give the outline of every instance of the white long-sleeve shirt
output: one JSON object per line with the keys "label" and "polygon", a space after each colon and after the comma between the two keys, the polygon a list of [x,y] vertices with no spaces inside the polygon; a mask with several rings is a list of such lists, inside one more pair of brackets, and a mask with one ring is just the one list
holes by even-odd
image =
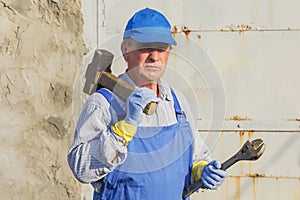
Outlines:
{"label": "white long-sleeve shirt", "polygon": [[[127,149],[122,138],[118,136],[111,130],[111,126],[118,122],[119,120],[116,113],[110,106],[109,102],[100,93],[93,93],[87,100],[79,117],[75,131],[74,141],[68,153],[68,162],[71,169],[77,179],[84,183],[91,183],[94,187],[96,191],[99,191],[102,183],[100,180],[104,177],[116,167],[125,161],[127,154]],[[173,98],[170,87],[160,81],[159,86],[159,97],[161,100],[158,104],[155,113],[152,115],[143,114],[142,120],[140,126],[168,126],[177,123]],[[181,107],[184,112],[194,134],[194,140],[193,163],[202,160],[212,161],[208,149],[202,140],[199,134],[193,117],[186,99],[180,92],[174,90]],[[135,85],[126,72],[120,78],[132,85]],[[121,106],[126,112],[126,102],[118,99],[118,102]]]}

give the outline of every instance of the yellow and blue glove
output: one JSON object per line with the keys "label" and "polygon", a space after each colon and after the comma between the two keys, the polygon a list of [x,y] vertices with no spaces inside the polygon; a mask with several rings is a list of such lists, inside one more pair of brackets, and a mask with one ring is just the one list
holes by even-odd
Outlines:
{"label": "yellow and blue glove", "polygon": [[198,181],[201,177],[202,172],[204,167],[210,162],[204,160],[203,161],[195,162],[197,163],[193,164],[192,171],[192,177],[194,181]]}
{"label": "yellow and blue glove", "polygon": [[137,127],[140,123],[142,119],[143,113],[143,111],[147,104],[151,102],[159,102],[160,100],[156,97],[155,96],[153,91],[149,89],[145,88],[136,88],[127,99],[127,112],[126,116],[123,121],[118,122],[111,127],[114,132],[125,140],[125,145],[127,146],[129,141],[131,141],[136,132],[137,128]]}

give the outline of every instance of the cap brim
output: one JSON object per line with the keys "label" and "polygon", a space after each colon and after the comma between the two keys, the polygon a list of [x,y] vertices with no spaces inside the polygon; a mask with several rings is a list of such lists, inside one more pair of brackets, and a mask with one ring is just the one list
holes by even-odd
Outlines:
{"label": "cap brim", "polygon": [[160,42],[169,44],[173,45],[177,45],[176,41],[174,39],[170,30],[169,29],[157,28],[158,27],[152,28],[144,28],[126,31],[123,38],[129,38],[129,37],[136,41],[136,42],[143,43]]}

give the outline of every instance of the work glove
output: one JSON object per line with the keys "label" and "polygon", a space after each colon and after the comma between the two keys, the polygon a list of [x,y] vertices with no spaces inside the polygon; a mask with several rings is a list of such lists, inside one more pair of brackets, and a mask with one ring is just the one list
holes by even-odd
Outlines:
{"label": "work glove", "polygon": [[125,121],[130,124],[134,126],[138,126],[140,123],[142,119],[143,111],[147,104],[151,102],[158,102],[161,100],[155,96],[153,91],[149,89],[145,88],[136,88],[131,94],[127,100],[127,112],[126,116],[124,120]]}
{"label": "work glove", "polygon": [[206,188],[214,190],[215,189],[216,189],[224,182],[227,175],[226,171],[219,169],[221,168],[221,164],[220,162],[215,160],[211,162],[204,167],[202,171],[201,178],[202,183],[204,184]]}
{"label": "work glove", "polygon": [[193,164],[192,169],[192,177],[194,181],[198,181],[201,177],[202,172],[204,167],[210,162],[203,160],[198,162],[197,162]]}
{"label": "work glove", "polygon": [[114,132],[125,140],[125,146],[128,145],[128,142],[131,141],[136,132],[137,128],[137,127],[140,123],[142,119],[143,113],[143,111],[147,104],[151,102],[160,102],[159,98],[155,97],[154,93],[152,90],[145,88],[136,88],[127,99],[127,113],[125,118],[121,121],[112,126],[112,129]]}

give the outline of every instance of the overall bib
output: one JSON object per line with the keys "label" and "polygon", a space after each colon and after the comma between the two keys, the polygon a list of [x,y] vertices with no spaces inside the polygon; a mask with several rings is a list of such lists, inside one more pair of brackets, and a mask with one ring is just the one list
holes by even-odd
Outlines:
{"label": "overall bib", "polygon": [[[182,200],[182,191],[189,183],[192,168],[193,146],[193,134],[189,124],[185,118],[175,94],[172,89],[172,92],[177,119],[177,123],[168,126],[154,127],[138,127],[135,135],[132,141],[127,146],[128,152],[127,157],[124,163],[117,167],[104,178],[102,187],[100,193],[94,192],[94,200]],[[113,99],[111,93],[104,89],[97,91],[102,94],[110,103],[114,107]]]}

